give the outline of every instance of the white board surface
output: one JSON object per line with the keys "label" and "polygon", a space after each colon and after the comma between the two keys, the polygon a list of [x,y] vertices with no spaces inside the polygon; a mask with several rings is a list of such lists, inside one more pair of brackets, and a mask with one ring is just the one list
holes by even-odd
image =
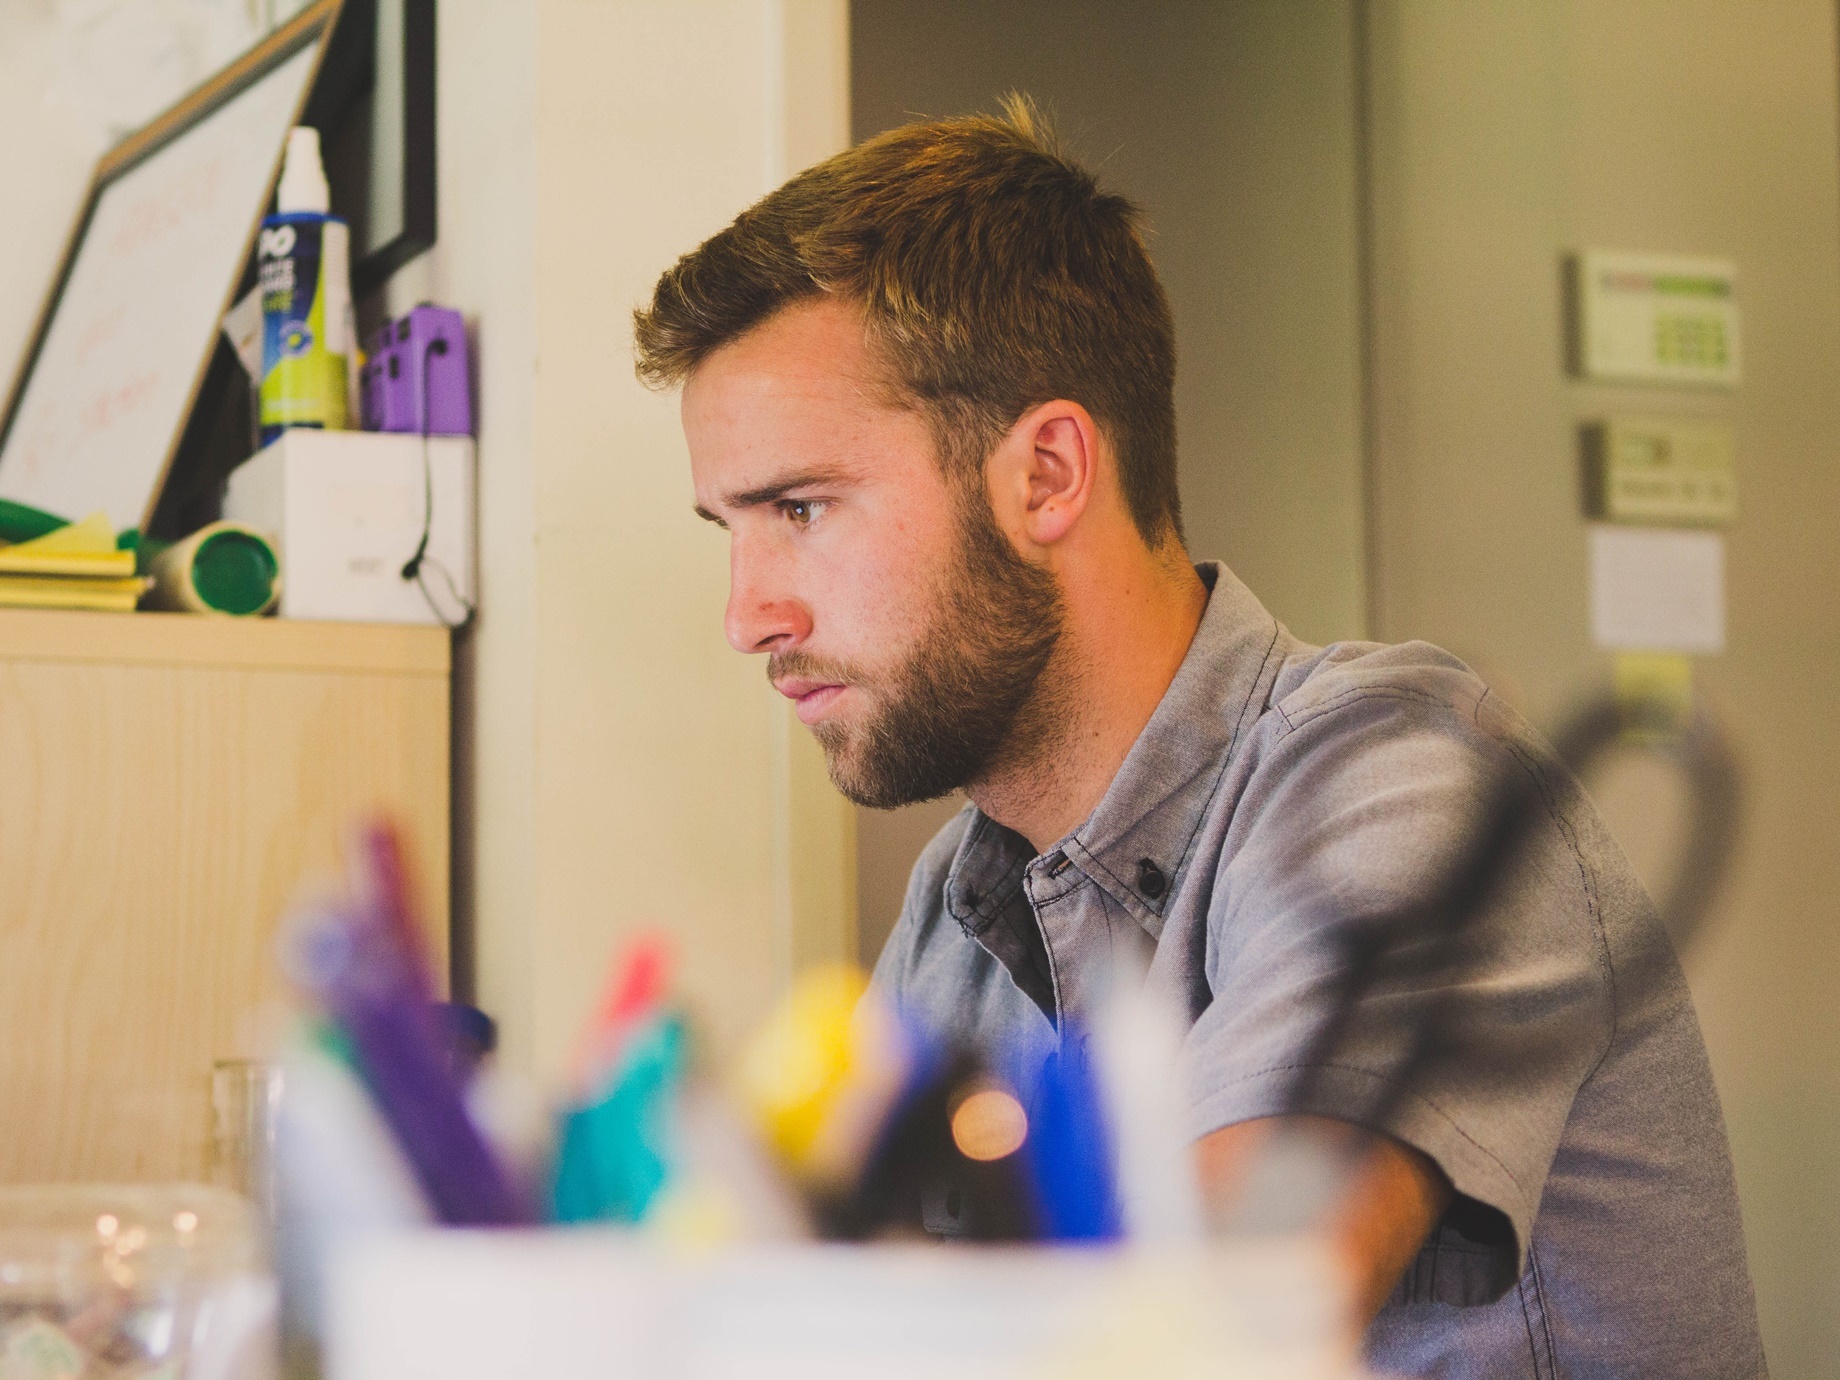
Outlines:
{"label": "white board surface", "polygon": [[0,496],[74,519],[102,509],[118,530],[141,525],[240,271],[248,237],[265,204],[281,148],[313,68],[318,45],[309,44],[101,190],[0,455]]}

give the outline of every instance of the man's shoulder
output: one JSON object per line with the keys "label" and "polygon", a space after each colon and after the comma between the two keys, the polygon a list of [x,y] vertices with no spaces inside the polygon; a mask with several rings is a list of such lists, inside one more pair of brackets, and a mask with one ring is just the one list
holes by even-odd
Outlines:
{"label": "man's shoulder", "polygon": [[1452,653],[1422,640],[1390,644],[1346,640],[1323,647],[1302,646],[1281,660],[1267,700],[1268,709],[1288,728],[1354,704],[1419,706],[1451,712],[1474,719],[1490,688],[1474,670]]}

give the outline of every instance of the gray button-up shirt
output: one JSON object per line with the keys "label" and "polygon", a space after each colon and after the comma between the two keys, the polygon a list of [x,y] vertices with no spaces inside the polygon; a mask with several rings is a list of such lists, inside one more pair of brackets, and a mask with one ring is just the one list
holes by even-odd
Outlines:
{"label": "gray button-up shirt", "polygon": [[[1367,1121],[1379,1086],[1435,1003],[1447,1002],[1458,1030],[1509,1031],[1543,1056],[1516,1063],[1487,1040],[1448,1049],[1420,1070],[1376,1127],[1434,1159],[1460,1195],[1368,1333],[1369,1362],[1384,1370],[1452,1376],[1754,1377],[1765,1372],[1723,1120],[1688,991],[1646,894],[1585,795],[1526,724],[1460,662],[1427,644],[1307,646],[1291,636],[1223,566],[1202,565],[1210,602],[1182,667],[1094,813],[1040,857],[1021,837],[968,806],[931,843],[913,872],[902,916],[877,966],[877,984],[936,1027],[972,1037],[1013,1068],[1040,1065],[1127,952],[1185,1011],[1192,1134],[1288,1111]],[[1299,1065],[1326,1016],[1342,948],[1330,930],[1421,901],[1470,833],[1497,771],[1510,764],[1542,780],[1548,816],[1484,916],[1466,929],[1433,980],[1376,987],[1299,1096]]]}

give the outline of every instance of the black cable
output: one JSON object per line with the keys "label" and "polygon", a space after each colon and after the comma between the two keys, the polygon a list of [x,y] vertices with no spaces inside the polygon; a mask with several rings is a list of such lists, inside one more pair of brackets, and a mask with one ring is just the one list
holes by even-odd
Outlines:
{"label": "black cable", "polygon": [[[1321,1082],[1347,1062],[1342,1046],[1375,989],[1437,994],[1417,1010],[1404,1052],[1373,1073],[1380,1081],[1367,1106],[1340,1106],[1331,1116],[1385,1132],[1427,1065],[1450,1055],[1487,1059],[1516,1078],[1527,1078],[1545,1061],[1563,1057],[1577,1031],[1573,1022],[1540,1034],[1458,1023],[1461,990],[1449,970],[1465,932],[1496,899],[1533,832],[1547,819],[1556,781],[1549,765],[1516,754],[1498,770],[1471,839],[1422,904],[1352,923],[1346,913],[1318,912],[1328,932],[1339,936],[1338,973],[1329,990],[1329,1016],[1299,1056],[1282,1105],[1297,1114],[1316,1112]],[[1686,847],[1656,908],[1665,934],[1625,955],[1616,975],[1620,1004],[1627,1004],[1677,970],[1673,959],[1699,935],[1735,843],[1739,806],[1738,772],[1732,753],[1711,717],[1697,704],[1689,714],[1658,698],[1627,703],[1602,698],[1585,705],[1553,739],[1554,756],[1577,777],[1615,747],[1628,746],[1657,752],[1673,761],[1690,790],[1691,818]],[[1296,1133],[1272,1138],[1233,1196],[1211,1205],[1216,1229],[1243,1230],[1276,1222],[1291,1230],[1315,1226],[1332,1210],[1362,1154],[1358,1146]]]}
{"label": "black cable", "polygon": [[[1500,771],[1471,842],[1421,907],[1363,924],[1359,931],[1343,929],[1341,974],[1328,1019],[1304,1055],[1287,1104],[1307,1111],[1313,1103],[1316,1082],[1331,1064],[1364,999],[1383,982],[1405,990],[1443,990],[1421,1021],[1405,1055],[1387,1073],[1378,1098],[1358,1119],[1369,1126],[1384,1126],[1423,1068],[1460,1042],[1454,1027],[1455,994],[1440,972],[1462,934],[1494,901],[1533,829],[1547,816],[1550,779],[1539,765],[1516,759]],[[1692,807],[1689,836],[1671,883],[1657,899],[1658,913],[1672,947],[1650,955],[1650,968],[1623,966],[1617,979],[1625,994],[1644,989],[1663,975],[1653,965],[1687,948],[1698,935],[1735,844],[1739,799],[1737,766],[1726,741],[1702,706],[1684,715],[1677,706],[1657,699],[1629,702],[1594,700],[1571,718],[1552,742],[1556,757],[1577,777],[1616,747],[1629,746],[1657,752],[1673,761],[1688,786]],[[1514,1052],[1518,1068],[1558,1052],[1559,1036],[1524,1038]],[[1476,1044],[1476,1032],[1462,1032],[1465,1047]]]}
{"label": "black cable", "polygon": [[[430,358],[447,354],[448,344],[444,337],[437,336],[424,346],[421,364],[419,423],[424,473],[424,525],[415,551],[403,566],[400,573],[403,580],[414,580],[431,610],[443,625],[454,630],[465,627],[476,613],[476,606],[460,594],[456,580],[441,562],[428,555],[427,549],[431,540],[434,506],[430,444],[429,388]],[[434,569],[445,581],[450,597],[464,611],[458,620],[451,620],[434,598],[423,575],[424,566]]]}

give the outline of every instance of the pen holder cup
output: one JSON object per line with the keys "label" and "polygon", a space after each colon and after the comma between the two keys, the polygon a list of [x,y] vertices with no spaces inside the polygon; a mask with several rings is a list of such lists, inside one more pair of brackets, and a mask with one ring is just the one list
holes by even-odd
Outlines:
{"label": "pen holder cup", "polygon": [[335,1380],[481,1380],[509,1375],[683,1376],[851,1380],[867,1375],[912,1380],[1233,1375],[1251,1380],[1346,1380],[1359,1373],[1343,1332],[1339,1279],[1331,1252],[1315,1239],[1252,1238],[1188,1250],[796,1244],[692,1251],[609,1230],[485,1232],[429,1231],[351,1239],[333,1258],[328,1295],[327,1374]]}

